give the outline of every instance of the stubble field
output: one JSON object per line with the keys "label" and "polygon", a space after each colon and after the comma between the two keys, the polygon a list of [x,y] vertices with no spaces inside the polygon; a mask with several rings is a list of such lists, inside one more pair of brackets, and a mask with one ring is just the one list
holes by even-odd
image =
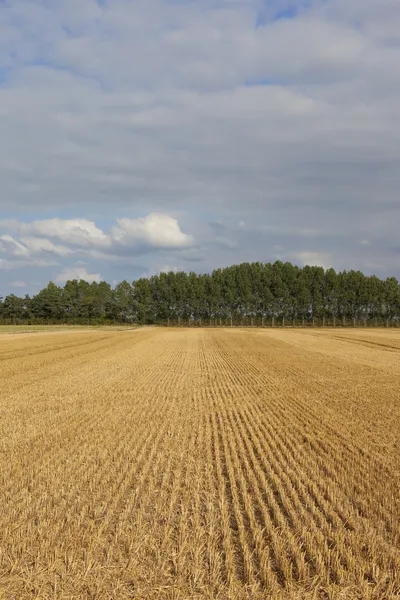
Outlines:
{"label": "stubble field", "polygon": [[133,331],[96,330],[0,335],[0,599],[80,600],[175,599],[340,599],[380,600],[400,597],[400,333],[395,330],[203,330],[151,328]]}

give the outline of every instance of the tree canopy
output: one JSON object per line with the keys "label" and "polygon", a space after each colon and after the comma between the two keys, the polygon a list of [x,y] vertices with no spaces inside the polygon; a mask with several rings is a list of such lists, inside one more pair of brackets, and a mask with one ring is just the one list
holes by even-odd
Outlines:
{"label": "tree canopy", "polygon": [[352,270],[336,273],[334,269],[325,270],[317,266],[299,267],[288,262],[278,261],[274,263],[246,263],[215,270],[210,274],[176,272],[162,273],[153,277],[121,282],[114,289],[106,282],[67,281],[63,288],[51,282],[36,295],[21,298],[11,294],[0,300],[0,322],[5,323],[55,323],[76,324],[127,323],[205,326],[210,325],[274,326],[341,325],[400,325],[400,284],[394,276],[384,280]]}

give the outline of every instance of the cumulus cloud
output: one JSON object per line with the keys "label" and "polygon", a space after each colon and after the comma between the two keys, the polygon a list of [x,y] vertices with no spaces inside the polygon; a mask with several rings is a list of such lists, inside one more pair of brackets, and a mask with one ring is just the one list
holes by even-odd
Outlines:
{"label": "cumulus cloud", "polygon": [[124,218],[118,219],[118,226],[111,229],[110,237],[114,242],[123,246],[141,245],[153,248],[183,248],[191,246],[195,243],[193,236],[183,233],[181,230],[177,220],[165,214],[154,213],[142,218],[136,219]]}
{"label": "cumulus cloud", "polygon": [[2,235],[0,238],[0,242],[3,242],[3,248],[7,249],[11,256],[28,258],[44,254],[49,253],[63,257],[69,256],[73,251],[65,246],[54,244],[51,240],[44,238],[27,237],[23,236],[18,240],[9,235]]}
{"label": "cumulus cloud", "polygon": [[142,218],[126,218],[117,219],[117,225],[112,226],[108,232],[103,232],[94,222],[83,219],[63,219],[57,218],[25,223],[14,220],[0,222],[0,227],[11,229],[14,235],[4,234],[0,235],[0,249],[7,254],[9,262],[15,260],[16,267],[20,261],[33,261],[51,255],[63,258],[73,255],[86,255],[108,259],[112,259],[119,256],[129,256],[132,252],[136,255],[144,254],[162,249],[175,250],[190,249],[194,244],[194,237],[182,231],[177,219],[165,214],[154,213]]}
{"label": "cumulus cloud", "polygon": [[15,223],[15,229],[24,235],[28,234],[39,237],[24,239],[38,240],[42,236],[55,239],[70,245],[86,246],[90,246],[94,244],[106,246],[109,241],[107,235],[92,222],[86,219],[67,219],[54,218],[50,219],[42,220],[29,223]]}
{"label": "cumulus cloud", "polygon": [[46,267],[55,265],[57,262],[52,255],[59,254],[66,256],[66,253],[60,253],[60,249],[53,245],[50,241],[41,239],[34,240],[24,239],[16,239],[16,237],[8,234],[0,234],[0,253],[6,258],[0,258],[0,272],[11,270],[18,268],[25,268],[30,266],[39,267]]}
{"label": "cumulus cloud", "polygon": [[64,283],[69,280],[83,280],[89,282],[89,283],[94,282],[99,283],[102,279],[100,273],[89,273],[84,266],[71,266],[63,269],[56,277],[56,281],[59,282]]}
{"label": "cumulus cloud", "polygon": [[331,256],[327,253],[307,251],[300,251],[302,252],[293,253],[291,257],[296,262],[300,261],[301,265],[321,266],[326,269],[328,269],[332,266],[331,262]]}

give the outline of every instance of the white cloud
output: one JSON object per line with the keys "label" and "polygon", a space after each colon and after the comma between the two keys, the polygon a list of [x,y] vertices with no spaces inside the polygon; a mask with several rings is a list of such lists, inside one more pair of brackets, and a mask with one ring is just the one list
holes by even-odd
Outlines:
{"label": "white cloud", "polygon": [[[193,247],[194,241],[193,236],[183,233],[177,220],[169,215],[158,213],[154,213],[142,218],[122,218],[117,220],[118,225],[113,226],[108,233],[100,229],[94,222],[83,219],[63,219],[57,218],[25,223],[14,220],[0,222],[0,227],[11,229],[15,236],[4,234],[0,236],[0,249],[7,254],[10,261],[14,260],[19,261],[23,259],[34,262],[39,257],[43,257],[50,254],[64,258],[73,255],[91,256],[95,258],[110,259],[120,256],[129,256],[133,252],[137,254],[144,254],[162,249],[175,250]],[[19,238],[15,232],[22,234]]]}
{"label": "white cloud", "polygon": [[79,266],[71,266],[63,269],[56,277],[56,282],[65,282],[69,280],[74,280],[74,279],[87,281],[88,283],[95,282],[99,283],[102,279],[100,273],[88,273],[85,267]]}
{"label": "white cloud", "polygon": [[291,253],[288,259],[290,259],[294,262],[299,263],[303,266],[305,265],[316,266],[320,266],[325,269],[329,269],[332,265],[331,261],[331,257],[328,253],[307,251],[301,251],[297,252]]}
{"label": "white cloud", "polygon": [[135,219],[125,218],[118,219],[118,226],[111,229],[111,238],[115,243],[123,246],[142,245],[154,248],[184,248],[194,245],[194,238],[182,232],[177,220],[165,214],[154,213],[142,218]]}
{"label": "white cloud", "polygon": [[[53,238],[70,245],[76,245],[80,247],[95,245],[105,247],[109,244],[109,237],[91,221],[84,219],[67,219],[53,218],[29,223],[16,223],[17,230],[24,234],[29,234],[37,236],[44,236],[49,238]],[[32,242],[41,238],[25,238]]]}
{"label": "white cloud", "polygon": [[29,257],[29,250],[22,244],[16,240],[16,239],[9,235],[0,235],[0,247],[3,252],[9,251],[10,255],[23,258],[24,257]]}
{"label": "white cloud", "polygon": [[23,281],[21,280],[17,280],[10,283],[11,287],[18,288],[25,288],[27,284]]}
{"label": "white cloud", "polygon": [[17,239],[10,235],[6,234],[0,236],[0,251],[7,253],[11,260],[15,260],[16,262],[25,260],[30,261],[35,261],[38,257],[50,254],[61,257],[65,257],[71,255],[73,251],[65,246],[57,245],[45,238],[23,237]]}
{"label": "white cloud", "polygon": [[33,255],[37,255],[47,253],[52,253],[58,256],[63,257],[70,256],[73,252],[73,250],[67,247],[62,245],[55,244],[50,240],[45,238],[25,237],[25,236],[21,238],[21,242],[29,252]]}

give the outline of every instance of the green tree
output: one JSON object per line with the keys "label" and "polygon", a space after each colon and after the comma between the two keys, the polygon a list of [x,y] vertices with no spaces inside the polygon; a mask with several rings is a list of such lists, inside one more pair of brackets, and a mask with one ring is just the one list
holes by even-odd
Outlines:
{"label": "green tree", "polygon": [[48,322],[58,322],[62,321],[65,315],[65,310],[63,304],[63,289],[50,281],[47,286],[32,298],[31,303],[31,311],[32,315],[36,320]]}
{"label": "green tree", "polygon": [[154,305],[151,290],[151,285],[149,279],[144,278],[140,278],[132,284],[134,304],[136,313],[138,317],[139,322],[143,324],[152,324],[155,320],[155,316]]}
{"label": "green tree", "polygon": [[112,305],[113,311],[113,318],[120,322],[134,322],[137,318],[135,311],[132,286],[125,280],[116,285],[113,294],[113,301]]}
{"label": "green tree", "polygon": [[9,294],[11,295],[6,296],[2,304],[1,311],[2,309],[2,318],[14,324],[22,323],[27,317],[28,306],[27,298],[22,298],[17,296],[13,294]]}
{"label": "green tree", "polygon": [[400,312],[400,289],[399,284],[396,278],[391,277],[386,279],[383,283],[383,297],[384,311],[386,323],[386,326],[388,326],[397,318],[398,319]]}

